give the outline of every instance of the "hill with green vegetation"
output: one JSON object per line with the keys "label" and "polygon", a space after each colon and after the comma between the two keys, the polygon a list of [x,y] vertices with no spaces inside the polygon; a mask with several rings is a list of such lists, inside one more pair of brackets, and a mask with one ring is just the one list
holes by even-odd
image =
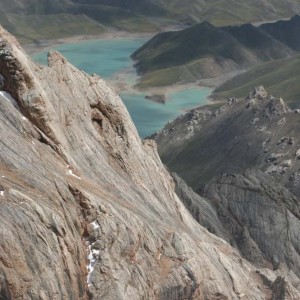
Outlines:
{"label": "hill with green vegetation", "polygon": [[300,3],[296,0],[288,0],[284,1],[276,0],[249,0],[245,1],[227,0],[188,0],[184,1],[172,0],[153,0],[153,2],[158,3],[168,11],[177,17],[177,19],[187,22],[198,22],[207,21],[217,26],[224,26],[236,24],[240,24],[258,22],[263,22],[267,20],[276,20],[289,17],[300,11]]}
{"label": "hill with green vegetation", "polygon": [[98,34],[109,28],[131,32],[156,32],[164,28],[166,24],[174,24],[189,25],[204,21],[208,21],[217,26],[239,24],[247,22],[262,22],[268,20],[275,20],[292,16],[295,13],[300,12],[300,5],[298,0],[288,0],[284,2],[276,0],[267,1],[251,0],[246,3],[242,1],[192,0],[183,1],[171,0],[98,0],[55,0],[51,1],[43,0],[27,0],[26,4],[21,0],[2,0],[0,4],[0,16],[1,24],[25,43],[37,41],[43,39],[53,39],[85,34]]}
{"label": "hill with green vegetation", "polygon": [[92,1],[64,0],[60,1],[32,0],[27,1],[26,5],[21,0],[3,0],[0,4],[0,15],[1,25],[14,34],[24,43],[36,42],[47,39],[54,39],[79,35],[94,35],[103,33],[109,29],[120,30],[131,32],[136,32],[137,27],[140,32],[159,31],[159,26],[153,22],[133,12],[117,7],[99,4],[100,1]]}
{"label": "hill with green vegetation", "polygon": [[300,81],[300,54],[294,58],[286,60],[281,60],[264,63],[254,68],[247,72],[237,75],[216,89],[215,90],[212,96],[215,99],[222,99],[231,97],[242,98],[252,86],[256,86],[259,84],[263,84],[270,95],[271,94],[283,97],[289,105],[296,108],[299,107],[300,91],[299,83]]}
{"label": "hill with green vegetation", "polygon": [[[286,58],[290,58],[296,55],[298,48],[290,48],[290,42],[287,46],[281,41],[276,39],[269,33],[263,30],[262,26],[258,27],[248,24],[234,26],[216,27],[206,21],[189,27],[183,30],[163,33],[158,34],[139,49],[132,54],[137,72],[142,76],[140,80],[139,87],[144,88],[149,87],[191,82],[204,79],[213,78],[217,78],[226,74],[249,69],[264,62]],[[299,15],[291,20],[284,23],[290,26],[291,30],[300,29],[300,22],[293,22],[300,19]],[[294,42],[300,41],[300,36],[294,35]]]}

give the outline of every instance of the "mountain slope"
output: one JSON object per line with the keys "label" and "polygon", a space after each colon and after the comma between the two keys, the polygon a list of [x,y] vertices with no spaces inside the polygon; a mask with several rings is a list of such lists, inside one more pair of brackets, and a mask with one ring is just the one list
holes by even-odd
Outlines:
{"label": "mountain slope", "polygon": [[[291,111],[281,98],[267,97],[266,91],[261,87],[257,87],[246,99],[239,101],[232,97],[228,103],[218,108],[195,109],[167,125],[163,130],[154,136],[158,144],[159,155],[171,171],[175,172],[187,182],[200,195],[195,195],[176,179],[179,193],[186,206],[198,222],[236,247],[244,257],[256,264],[264,266],[272,266],[276,270],[283,262],[299,276],[300,272],[299,265],[300,256],[298,231],[300,219],[300,160],[299,111]],[[205,211],[214,211],[210,218],[198,214],[203,210],[203,206],[209,207]],[[179,191],[183,185],[184,194]]]}
{"label": "mountain slope", "polygon": [[5,0],[0,3],[1,24],[6,27],[14,34],[20,38],[23,43],[36,42],[40,40],[51,39],[80,35],[93,35],[100,34],[109,29],[132,31],[136,32],[137,26],[140,32],[157,31],[159,27],[153,22],[146,19],[141,16],[118,7],[109,6],[100,4],[95,1],[81,1],[62,0],[64,1],[31,0],[24,5],[23,1],[14,0],[10,1]]}
{"label": "mountain slope", "polygon": [[298,1],[291,1],[289,0],[284,2],[277,0],[264,1],[254,0],[247,1],[223,0],[214,0],[210,1],[206,0],[188,0],[184,2],[176,0],[170,0],[166,1],[160,0],[156,0],[152,2],[158,3],[179,18],[190,22],[192,20],[196,22],[208,21],[217,26],[221,26],[235,24],[241,24],[249,22],[271,20],[275,20],[291,16],[298,12],[300,7]]}
{"label": "mountain slope", "polygon": [[[288,0],[283,3],[277,0],[265,1],[251,0],[246,2],[231,0],[212,1],[202,0],[191,0],[183,2],[175,0],[164,1],[160,0],[145,0],[141,1],[131,0],[126,1],[116,0],[111,1],[105,0],[64,0],[60,1],[36,0],[27,0],[25,5],[22,0],[4,0],[0,2],[1,19],[1,23],[25,42],[30,42],[42,39],[50,39],[83,34],[95,34],[100,33],[104,30],[103,25],[111,29],[126,30],[131,32],[158,31],[167,24],[193,24],[197,22],[208,21],[218,26],[222,26],[252,22],[283,19],[300,12],[300,6],[297,0]],[[31,25],[30,19],[37,20],[36,26]],[[63,28],[67,25],[63,33],[59,34],[59,27]],[[73,24],[70,29],[69,21]]]}
{"label": "mountain slope", "polygon": [[[259,88],[240,101],[234,98],[229,99],[227,103],[218,108],[196,109],[181,117],[169,124],[159,133],[155,136],[162,159],[171,170],[178,173],[195,190],[199,190],[217,174],[224,172],[229,173],[237,173],[242,172],[249,168],[257,168],[268,173],[299,196],[300,194],[300,184],[291,180],[297,173],[300,166],[296,153],[300,146],[300,138],[298,133],[299,119],[300,115],[289,108],[281,98],[267,97],[265,89]],[[288,166],[284,166],[288,162],[292,163]]]}
{"label": "mountain slope", "polygon": [[[249,24],[238,26],[222,27],[218,28],[206,22],[204,22],[180,31],[162,33],[157,35],[132,54],[132,58],[136,61],[135,66],[139,74],[144,75],[141,79],[140,86],[145,87],[162,80],[164,82],[164,76],[167,75],[169,70],[178,75],[172,77],[173,83],[180,83],[218,77],[225,74],[247,69],[266,61],[293,57],[296,52],[287,45],[276,39],[262,29]],[[295,23],[292,19],[289,23],[295,30],[300,28],[297,22]],[[186,69],[195,76],[190,76],[183,72]],[[300,38],[295,37],[296,40]]]}
{"label": "mountain slope", "polygon": [[298,30],[297,30],[300,26],[300,16],[296,15],[289,21],[280,21],[273,23],[266,24],[262,24],[260,27],[261,29],[269,34],[286,45],[295,50],[298,51],[300,50],[300,44]]}
{"label": "mountain slope", "polygon": [[275,95],[279,95],[285,99],[292,107],[297,108],[299,107],[300,91],[299,87],[300,73],[300,59],[299,55],[294,58],[286,60],[281,60],[264,63],[244,73],[238,75],[234,77],[215,89],[212,95],[213,99],[225,99],[231,97],[242,97],[254,86],[261,84],[263,84],[269,94]]}
{"label": "mountain slope", "polygon": [[118,95],[99,76],[89,76],[71,65],[58,52],[51,52],[48,57],[49,67],[37,65],[30,61],[14,38],[0,28],[1,41],[0,64],[1,71],[0,116],[0,216],[0,296],[5,299],[158,299],[241,299],[262,299],[279,296],[299,298],[299,292],[292,284],[294,274],[283,269],[275,271],[259,269],[240,257],[236,250],[224,241],[209,233],[192,218],[175,193],[174,182],[162,164],[152,141],[141,141],[127,111]]}

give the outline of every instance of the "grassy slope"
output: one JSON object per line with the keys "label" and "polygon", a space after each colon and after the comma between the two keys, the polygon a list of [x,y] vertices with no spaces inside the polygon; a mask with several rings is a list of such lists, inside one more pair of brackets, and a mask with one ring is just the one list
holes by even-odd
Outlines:
{"label": "grassy slope", "polygon": [[187,0],[183,1],[175,0],[155,0],[179,18],[185,20],[193,20],[197,22],[206,20],[217,26],[221,26],[251,22],[255,22],[279,19],[291,16],[298,12],[299,12],[299,1],[295,0],[287,0],[283,1],[279,0],[268,0],[270,1],[254,0],[241,1],[231,0]]}
{"label": "grassy slope", "polygon": [[[50,36],[52,39],[61,38],[78,34],[98,34],[104,32],[105,28],[100,24],[95,21],[90,19],[84,15],[79,15],[75,16],[68,14],[57,14],[53,15],[47,15],[43,16],[33,15],[9,15],[8,18],[9,22],[14,25],[14,34],[24,43],[39,40],[45,39]],[[5,27],[5,23],[3,26]]]}
{"label": "grassy slope", "polygon": [[[226,25],[282,18],[290,16],[300,11],[298,0],[288,0],[284,1],[274,0],[267,1],[255,0],[244,1],[228,0],[188,0],[184,1],[174,0],[105,0],[26,0],[26,4],[23,0],[0,0],[0,10],[1,24],[8,28],[11,32],[24,40],[35,40],[41,36],[51,38],[76,35],[86,33],[93,34],[103,30],[103,25],[130,31],[148,31],[157,30],[160,25],[153,22],[152,17],[159,17],[164,24],[163,18],[192,23],[207,20],[216,25]],[[32,22],[38,23],[39,27],[31,27]],[[59,32],[59,24],[63,30]],[[95,19],[100,25],[93,22]],[[81,15],[86,14],[86,18]],[[15,16],[24,16],[19,18]]]}
{"label": "grassy slope", "polygon": [[300,88],[299,84],[300,80],[300,56],[287,60],[282,60],[265,63],[233,78],[215,90],[214,95],[213,93],[214,98],[219,99],[231,97],[242,97],[253,87],[261,84],[264,85],[269,94],[277,95],[282,97],[294,107],[299,106],[300,94]]}
{"label": "grassy slope", "polygon": [[137,60],[136,67],[139,72],[143,74],[148,72],[155,71],[176,66],[180,66],[191,62],[195,60],[214,57],[218,57],[233,61],[235,63],[249,65],[250,63],[254,63],[256,58],[247,49],[228,33],[205,22],[190,27],[184,30],[175,32],[171,32],[160,34],[155,37],[132,55],[133,58]]}
{"label": "grassy slope", "polygon": [[148,19],[134,13],[115,7],[96,4],[86,4],[76,3],[76,0],[54,0],[50,2],[45,0],[28,0],[26,4],[19,0],[3,0],[0,4],[0,11],[1,25],[6,28],[20,39],[24,43],[42,39],[53,39],[66,37],[85,34],[89,35],[102,33],[108,27],[131,32],[136,32],[137,28],[141,32],[157,31],[159,29],[158,25]]}
{"label": "grassy slope", "polygon": [[248,24],[240,26],[223,27],[221,28],[215,27],[205,21],[183,30],[174,32],[167,32],[157,35],[135,52],[132,56],[136,61],[135,66],[138,72],[143,75],[138,86],[142,88],[171,85],[177,83],[183,83],[196,81],[202,79],[215,78],[231,72],[252,67],[265,61],[293,57],[296,52],[270,36],[255,26]]}

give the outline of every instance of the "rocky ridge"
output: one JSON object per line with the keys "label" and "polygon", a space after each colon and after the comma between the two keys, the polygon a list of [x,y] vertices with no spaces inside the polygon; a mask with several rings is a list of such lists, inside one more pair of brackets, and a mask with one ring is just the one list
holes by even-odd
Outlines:
{"label": "rocky ridge", "polygon": [[141,141],[127,111],[118,95],[98,75],[90,76],[76,69],[63,57],[55,51],[49,54],[47,67],[34,64],[25,54],[15,39],[1,28],[0,63],[1,76],[0,111],[0,261],[0,299],[207,299],[276,299],[282,294],[288,299],[297,299],[300,295],[291,273],[285,270],[272,271],[256,267],[242,258],[234,248],[199,225],[188,212],[176,194],[174,182],[160,161],[154,141]]}
{"label": "rocky ridge", "polygon": [[296,174],[299,170],[298,150],[299,146],[299,110],[291,110],[281,98],[269,97],[263,87],[259,85],[243,101],[231,97],[226,104],[216,108],[211,107],[195,109],[167,125],[162,131],[154,136],[162,159],[173,172],[177,172],[188,184],[192,185],[197,194],[175,175],[178,194],[195,219],[210,231],[226,240],[255,265],[276,270],[283,268],[294,270],[294,282],[299,282],[300,251],[298,231],[300,219],[299,181]]}
{"label": "rocky ridge", "polygon": [[224,172],[229,173],[238,173],[250,168],[256,168],[263,171],[288,188],[296,195],[300,195],[300,185],[296,179],[300,168],[300,161],[298,157],[300,147],[299,124],[300,115],[298,109],[291,110],[283,99],[272,96],[268,97],[264,88],[261,86],[256,88],[243,100],[232,98],[228,99],[227,103],[216,106],[195,109],[179,117],[175,121],[170,123],[160,132],[152,136],[158,142],[158,149],[163,161],[188,182],[195,190],[199,190],[217,174]]}

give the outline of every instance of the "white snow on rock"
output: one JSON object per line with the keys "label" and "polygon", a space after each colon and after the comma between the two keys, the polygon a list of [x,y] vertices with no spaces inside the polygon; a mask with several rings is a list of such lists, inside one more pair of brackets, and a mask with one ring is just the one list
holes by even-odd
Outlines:
{"label": "white snow on rock", "polygon": [[93,246],[89,245],[88,248],[88,256],[89,264],[87,266],[88,271],[87,282],[90,286],[91,283],[91,275],[95,267],[96,260],[93,254],[93,250],[92,252],[91,247]]}
{"label": "white snow on rock", "polygon": [[2,98],[9,102],[11,102],[19,111],[19,107],[17,102],[11,95],[11,94],[5,91],[0,91],[0,96],[2,96]]}
{"label": "white snow on rock", "polygon": [[99,256],[100,252],[99,250],[93,249],[92,251],[92,248],[93,244],[89,245],[88,246],[88,256],[89,264],[87,266],[88,273],[87,278],[87,282],[89,286],[92,285],[91,278],[92,272],[94,271],[96,263],[97,257]]}
{"label": "white snow on rock", "polygon": [[100,228],[99,224],[98,224],[97,220],[91,223],[91,225],[92,225],[94,230]]}
{"label": "white snow on rock", "polygon": [[4,196],[4,191],[0,191],[0,195],[3,196]]}
{"label": "white snow on rock", "polygon": [[70,168],[66,173],[66,174],[74,177],[80,180],[81,180],[81,177],[78,176],[74,174],[72,170]]}
{"label": "white snow on rock", "polygon": [[[100,251],[92,248],[95,243],[90,244],[87,240],[88,250],[88,257],[89,263],[87,266],[88,274],[87,278],[87,282],[89,286],[92,285],[91,279],[91,275],[94,270],[96,263],[97,258],[100,254]],[[99,225],[97,221],[97,220],[89,224],[92,225],[94,230],[95,230],[101,227]]]}

